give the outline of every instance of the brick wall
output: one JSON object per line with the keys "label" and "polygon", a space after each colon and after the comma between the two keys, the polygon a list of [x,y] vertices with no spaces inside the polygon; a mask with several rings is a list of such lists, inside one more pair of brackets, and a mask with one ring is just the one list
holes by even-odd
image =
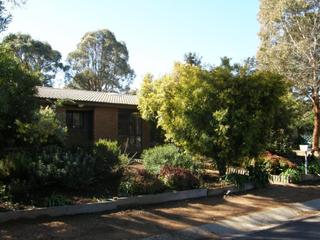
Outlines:
{"label": "brick wall", "polygon": [[143,120],[142,123],[142,149],[145,149],[150,147],[150,126],[147,122]]}
{"label": "brick wall", "polygon": [[95,141],[101,138],[106,138],[114,140],[117,140],[118,132],[118,109],[116,108],[100,107],[96,107],[94,110],[93,125],[93,133],[94,139]]}

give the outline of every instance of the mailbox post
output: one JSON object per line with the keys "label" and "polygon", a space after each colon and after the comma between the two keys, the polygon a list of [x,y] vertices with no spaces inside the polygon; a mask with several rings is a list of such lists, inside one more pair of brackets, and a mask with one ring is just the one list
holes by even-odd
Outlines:
{"label": "mailbox post", "polygon": [[305,162],[305,175],[308,175],[308,145],[299,145],[300,148],[301,149],[299,150],[304,152]]}

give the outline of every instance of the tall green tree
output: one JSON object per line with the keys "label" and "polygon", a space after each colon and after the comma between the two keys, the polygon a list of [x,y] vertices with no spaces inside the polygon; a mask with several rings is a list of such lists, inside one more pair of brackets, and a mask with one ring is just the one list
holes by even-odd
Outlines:
{"label": "tall green tree", "polygon": [[0,33],[6,30],[8,25],[11,21],[12,20],[12,16],[7,9],[7,6],[5,5],[21,6],[19,5],[26,4],[24,3],[28,0],[0,0]]}
{"label": "tall green tree", "polygon": [[16,56],[20,61],[20,62],[26,66],[32,71],[36,72],[39,74],[42,85],[47,86],[52,86],[54,78],[59,70],[64,70],[64,67],[61,61],[61,54],[57,50],[53,50],[49,43],[44,42],[33,39],[30,35],[26,34],[17,33],[15,34],[10,34],[5,37],[3,41],[3,44],[14,52]]}
{"label": "tall green tree", "polygon": [[312,147],[314,151],[319,152],[319,128],[320,120],[319,116],[320,112],[319,96],[320,84],[320,0],[261,0],[260,5],[259,19],[261,26],[260,34],[261,44],[257,56],[259,68],[274,71],[283,75],[294,84],[294,91],[298,93],[303,97],[308,97],[311,101],[314,115],[313,124],[313,143]]}
{"label": "tall green tree", "polygon": [[124,42],[117,41],[117,40],[114,34],[108,30],[104,29],[98,31],[86,33],[81,40],[75,51],[70,53],[68,57],[68,62],[70,66],[69,87],[98,91],[121,91],[128,90],[134,76],[134,73],[128,62],[129,56],[127,48]]}
{"label": "tall green tree", "polygon": [[202,57],[198,56],[198,54],[191,52],[189,52],[184,55],[184,61],[188,64],[198,66],[200,66],[202,62]]}
{"label": "tall green tree", "polygon": [[11,16],[7,11],[4,5],[4,1],[2,0],[0,2],[0,33],[6,30],[7,26],[11,20]]}
{"label": "tall green tree", "polygon": [[39,107],[38,102],[34,96],[37,91],[36,86],[40,84],[38,77],[20,64],[18,59],[13,55],[11,51],[0,45],[0,117],[0,149],[4,147],[14,146],[16,138],[17,128],[16,122],[17,120],[23,123],[30,123],[33,118],[35,110]]}
{"label": "tall green tree", "polygon": [[247,71],[247,68],[231,65],[229,59],[223,58],[223,64],[211,70],[189,64],[176,64],[172,73],[168,74],[157,80],[152,80],[151,76],[146,76],[139,94],[139,109],[143,118],[148,119],[156,119],[158,124],[165,132],[166,138],[181,147],[191,152],[212,158],[215,162],[221,175],[225,174],[227,164],[235,164],[245,157],[253,157],[263,150],[269,140],[270,131],[276,123],[275,115],[282,104],[281,99],[287,89],[287,85],[282,81],[280,76],[266,72]]}

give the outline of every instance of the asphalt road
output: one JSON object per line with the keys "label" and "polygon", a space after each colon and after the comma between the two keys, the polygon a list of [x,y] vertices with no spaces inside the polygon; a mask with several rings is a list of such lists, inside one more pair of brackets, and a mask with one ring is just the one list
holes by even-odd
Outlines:
{"label": "asphalt road", "polygon": [[320,239],[320,214],[311,217],[307,217],[296,221],[289,222],[280,226],[265,230],[252,233],[245,236],[233,238],[231,239],[296,239],[294,240],[301,239]]}

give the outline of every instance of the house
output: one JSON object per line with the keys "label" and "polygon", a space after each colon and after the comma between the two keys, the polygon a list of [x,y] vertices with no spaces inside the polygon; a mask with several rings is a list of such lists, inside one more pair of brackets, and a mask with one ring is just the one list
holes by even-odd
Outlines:
{"label": "house", "polygon": [[55,101],[63,102],[60,107],[58,103],[57,111],[59,115],[66,123],[68,130],[67,144],[72,145],[90,145],[95,141],[102,138],[117,140],[126,151],[130,153],[139,152],[146,148],[150,147],[150,125],[140,117],[137,107],[137,96],[103,92],[69,89],[60,89],[48,87],[38,87],[38,94],[37,96],[40,100],[42,105],[52,105]]}

